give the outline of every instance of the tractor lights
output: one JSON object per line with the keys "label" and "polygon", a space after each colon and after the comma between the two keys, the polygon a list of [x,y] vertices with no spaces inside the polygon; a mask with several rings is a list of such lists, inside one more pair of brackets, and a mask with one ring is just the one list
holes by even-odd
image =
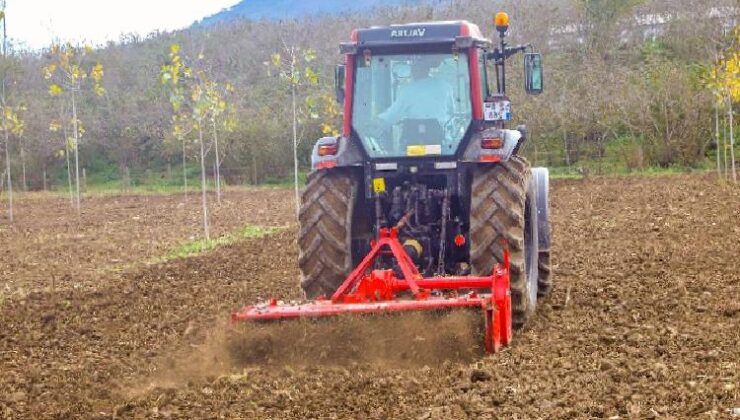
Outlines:
{"label": "tractor lights", "polygon": [[497,30],[502,36],[507,32],[509,25],[509,17],[507,13],[503,12],[498,12],[495,16],[494,22]]}
{"label": "tractor lights", "polygon": [[504,143],[502,137],[485,137],[481,139],[481,149],[501,149]]}
{"label": "tractor lights", "polygon": [[319,145],[318,150],[318,155],[322,157],[332,155],[336,155],[338,150],[338,146],[336,142],[332,144],[327,144]]}
{"label": "tractor lights", "polygon": [[319,140],[317,144],[317,148],[316,152],[319,157],[333,156],[337,154],[339,148],[338,139],[334,137],[324,137]]}

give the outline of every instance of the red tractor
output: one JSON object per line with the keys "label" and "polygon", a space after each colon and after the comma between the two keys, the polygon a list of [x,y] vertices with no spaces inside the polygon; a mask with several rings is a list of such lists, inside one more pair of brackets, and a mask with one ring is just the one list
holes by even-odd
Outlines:
{"label": "red tractor", "polygon": [[528,94],[540,94],[543,88],[541,55],[531,52],[531,46],[507,46],[508,15],[499,12],[495,18],[500,41],[496,47],[482,35],[477,25],[464,21],[416,23],[354,30],[350,41],[339,46],[346,63],[336,67],[336,93],[345,110],[342,136],[319,138],[312,151],[312,170],[301,200],[299,237],[301,285],[308,299],[319,299],[314,303],[287,306],[272,304],[245,308],[235,319],[267,319],[332,315],[348,312],[377,312],[482,306],[492,326],[506,331],[523,326],[535,311],[538,297],[547,294],[552,286],[550,262],[550,228],[548,218],[548,171],[543,168],[532,168],[518,152],[527,138],[526,128],[506,129],[512,110],[506,94],[506,59],[523,52],[525,89]]}

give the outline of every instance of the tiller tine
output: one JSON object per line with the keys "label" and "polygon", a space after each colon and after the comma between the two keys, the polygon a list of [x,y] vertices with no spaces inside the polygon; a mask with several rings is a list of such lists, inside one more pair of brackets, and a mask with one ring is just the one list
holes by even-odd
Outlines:
{"label": "tiller tine", "polygon": [[[509,253],[505,252],[503,264],[496,264],[491,275],[482,277],[472,276],[422,277],[399,241],[396,229],[381,229],[380,236],[369,253],[340,286],[330,299],[320,298],[314,301],[300,304],[285,304],[274,299],[262,304],[246,307],[232,314],[232,321],[266,321],[286,319],[328,317],[347,314],[379,314],[397,312],[446,310],[460,308],[481,308],[484,317],[485,333],[485,348],[487,352],[497,352],[501,347],[509,344],[512,337],[512,320],[509,281]],[[371,270],[372,264],[379,255],[388,255],[389,251],[397,261],[404,279],[397,278],[393,270]],[[460,289],[474,290],[461,295]]]}

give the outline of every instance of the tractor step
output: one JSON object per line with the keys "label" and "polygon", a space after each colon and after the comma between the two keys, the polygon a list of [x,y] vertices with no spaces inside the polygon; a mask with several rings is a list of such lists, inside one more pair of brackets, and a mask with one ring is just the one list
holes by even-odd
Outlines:
{"label": "tractor step", "polygon": [[[495,352],[511,342],[512,333],[511,297],[509,287],[509,275],[508,252],[505,253],[504,263],[495,265],[491,276],[427,277],[422,277],[399,241],[396,229],[382,229],[370,252],[340,286],[331,298],[320,298],[311,302],[297,304],[280,302],[274,299],[262,304],[246,307],[232,314],[232,321],[272,321],[286,319],[330,317],[349,314],[384,314],[397,312],[450,310],[464,308],[480,308],[484,318],[485,331],[484,344],[487,352]],[[397,278],[393,270],[370,270],[376,258],[381,255],[392,255],[398,263],[404,279]]]}

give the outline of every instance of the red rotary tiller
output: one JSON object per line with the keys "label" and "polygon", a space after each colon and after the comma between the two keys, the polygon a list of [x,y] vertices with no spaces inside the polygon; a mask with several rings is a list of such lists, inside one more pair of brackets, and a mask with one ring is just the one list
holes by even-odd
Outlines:
{"label": "red rotary tiller", "polygon": [[[327,317],[348,314],[374,314],[409,311],[432,311],[478,307],[482,310],[485,324],[485,348],[487,352],[495,352],[511,342],[512,329],[511,298],[509,284],[509,254],[505,252],[504,263],[495,266],[491,275],[482,277],[470,276],[422,277],[400,242],[395,229],[381,229],[379,239],[375,241],[370,252],[337,289],[330,299],[320,298],[311,302],[299,304],[284,304],[273,299],[266,303],[246,307],[232,314],[232,321],[266,321],[286,319]],[[373,264],[378,256],[393,256],[404,278],[398,279],[393,270],[372,270]]]}

